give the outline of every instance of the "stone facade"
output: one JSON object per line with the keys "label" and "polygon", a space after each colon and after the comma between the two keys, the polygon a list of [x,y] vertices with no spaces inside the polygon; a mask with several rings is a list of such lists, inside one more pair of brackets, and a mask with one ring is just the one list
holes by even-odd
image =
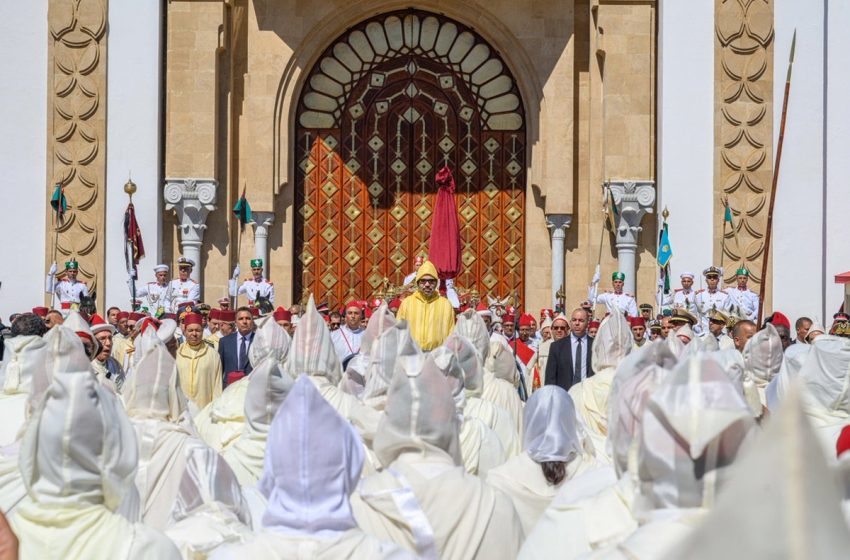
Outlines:
{"label": "stone facade", "polygon": [[[743,264],[749,269],[751,278],[750,288],[758,293],[761,282],[763,261],[770,256],[765,254],[765,235],[773,172],[773,7],[774,1],[717,0],[715,18],[715,244],[715,262],[724,264],[724,283],[734,284],[735,270]],[[725,199],[732,209],[734,230],[723,225]]]}
{"label": "stone facade", "polygon": [[[602,244],[602,268],[606,277],[617,267],[612,233],[603,231],[603,181],[608,180],[654,180],[656,2],[530,1],[520,11],[512,1],[462,3],[432,0],[414,3],[417,9],[438,13],[476,29],[503,58],[514,75],[525,106],[528,143],[525,243],[526,308],[549,307],[553,290],[550,238],[545,215],[572,215],[572,224],[566,232],[566,291],[568,303],[583,300]],[[373,0],[346,2],[340,0],[306,1],[236,0],[230,1],[169,1],[166,80],[166,177],[212,177],[219,181],[218,210],[209,215],[202,253],[205,299],[222,294],[236,257],[237,230],[229,211],[244,188],[253,207],[274,212],[277,218],[269,228],[269,274],[284,302],[301,295],[292,293],[294,173],[295,110],[306,78],[322,51],[354,23],[379,13],[408,8],[411,3]],[[641,237],[638,253],[638,290],[643,301],[654,292],[654,232]],[[240,256],[243,271],[255,252],[251,236],[242,236]],[[164,253],[176,260],[179,238],[164,231]],[[643,220],[644,231],[655,232],[654,216]]]}
{"label": "stone facade", "polygon": [[[90,291],[97,292],[99,306],[103,307],[104,295],[98,288],[104,266],[105,236],[106,142],[106,68],[107,2],[103,0],[55,0],[50,2],[48,14],[49,48],[47,180],[48,188],[45,199],[50,200],[54,184],[62,184],[68,203],[68,210],[61,224],[56,222],[48,204],[46,263],[45,271],[55,259],[62,271],[62,263],[74,257],[79,263],[79,279],[87,283]],[[50,305],[51,299],[49,294],[44,300]]]}

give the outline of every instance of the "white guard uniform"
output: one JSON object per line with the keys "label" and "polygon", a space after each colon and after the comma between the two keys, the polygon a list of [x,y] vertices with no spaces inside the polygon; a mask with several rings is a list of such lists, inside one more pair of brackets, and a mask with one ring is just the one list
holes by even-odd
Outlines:
{"label": "white guard uniform", "polygon": [[272,305],[274,302],[274,287],[272,283],[263,278],[260,282],[256,282],[252,277],[242,283],[237,292],[235,280],[231,279],[229,283],[229,292],[232,297],[236,297],[238,295],[247,294],[249,305],[253,305],[258,296],[267,297]]}
{"label": "white guard uniform", "polygon": [[683,288],[679,288],[674,290],[673,302],[673,306],[683,308],[697,316],[698,310],[696,303],[695,304],[697,292],[692,289],[686,290]]}
{"label": "white guard uniform", "polygon": [[724,290],[717,289],[713,292],[707,289],[704,289],[697,292],[695,300],[700,323],[703,327],[703,332],[708,332],[708,313],[713,309],[720,311],[724,311],[727,307],[728,293]]}
{"label": "white guard uniform", "polygon": [[[87,286],[84,282],[78,281],[71,282],[67,278],[55,283],[54,290],[61,304],[61,309],[66,310],[73,309],[75,305],[77,309],[81,301],[81,296],[89,297],[89,292]],[[52,290],[46,290],[49,292]]]}
{"label": "white guard uniform", "polygon": [[169,284],[171,291],[171,301],[172,309],[168,310],[175,313],[179,305],[185,302],[200,302],[200,286],[197,282],[190,278],[184,282],[179,279],[172,280]]}
{"label": "white guard uniform", "polygon": [[148,303],[148,308],[151,313],[156,313],[159,308],[162,308],[163,312],[171,311],[171,308],[173,291],[169,282],[164,285],[161,285],[155,282],[148,282],[137,288],[136,292],[136,296],[140,298],[145,297]]}
{"label": "white guard uniform", "polygon": [[595,304],[604,304],[610,312],[614,312],[615,308],[626,313],[631,317],[638,317],[638,308],[634,296],[628,293],[624,292],[618,294],[611,292],[606,292],[597,296]]}
{"label": "white guard uniform", "polygon": [[756,321],[758,317],[759,307],[758,295],[748,288],[743,290],[734,287],[727,290],[728,296],[726,306],[726,310],[730,310],[734,307],[737,307],[740,313],[748,319],[752,321]]}

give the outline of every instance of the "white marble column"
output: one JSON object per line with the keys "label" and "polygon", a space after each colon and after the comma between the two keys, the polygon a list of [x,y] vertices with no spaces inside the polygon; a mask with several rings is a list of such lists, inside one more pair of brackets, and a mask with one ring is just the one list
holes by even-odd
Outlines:
{"label": "white marble column", "polygon": [[263,260],[263,275],[267,280],[269,267],[268,258],[268,242],[269,228],[274,224],[275,214],[272,212],[252,211],[255,247],[255,257]]}
{"label": "white marble column", "polygon": [[200,281],[201,259],[201,247],[208,213],[215,210],[217,182],[213,179],[177,178],[167,178],[164,190],[165,210],[174,210],[179,222],[181,251],[183,256],[192,260],[195,264],[191,276],[195,281]]}
{"label": "white marble column", "polygon": [[558,302],[557,293],[561,288],[565,288],[564,284],[565,280],[565,245],[566,229],[570,226],[572,219],[572,215],[566,214],[546,214],[547,227],[550,229],[551,239],[551,300],[553,309],[557,306]]}
{"label": "white marble column", "polygon": [[619,270],[625,274],[624,291],[636,294],[636,252],[639,235],[642,229],[640,224],[644,215],[653,211],[656,196],[654,181],[647,181],[635,180],[633,181],[609,181],[605,185],[612,193],[617,212],[616,218],[615,245],[617,249]]}

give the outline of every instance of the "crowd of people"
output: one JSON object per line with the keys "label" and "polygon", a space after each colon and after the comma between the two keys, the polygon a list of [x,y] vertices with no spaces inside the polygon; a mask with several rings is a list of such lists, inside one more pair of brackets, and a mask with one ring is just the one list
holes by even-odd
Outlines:
{"label": "crowd of people", "polygon": [[641,304],[623,290],[623,274],[612,275],[612,288],[570,309],[542,309],[537,316],[496,299],[461,303],[443,295],[438,270],[426,259],[410,278],[412,292],[401,299],[347,302],[336,311],[315,302],[274,309],[274,290],[262,275],[262,260],[251,261],[252,277],[237,287],[238,269],[230,286],[231,296],[247,295],[249,304],[231,309],[229,297],[213,308],[200,302],[188,262],[181,261],[181,278],[168,282],[167,267],[157,269],[157,282],[133,291],[145,298],[132,312],[110,307],[103,316],[85,304],[71,261],[59,283],[52,268],[47,288],[61,297],[59,309],[40,307],[10,317],[0,367],[0,559],[179,558],[323,558],[530,559],[841,558],[850,544],[850,316],[837,312],[829,329],[805,316],[792,321],[776,310],[757,326],[758,298],[751,297],[744,268],[734,289],[719,290],[720,269],[707,268],[707,290],[692,290],[693,274],[682,274],[682,287],[654,305]]}

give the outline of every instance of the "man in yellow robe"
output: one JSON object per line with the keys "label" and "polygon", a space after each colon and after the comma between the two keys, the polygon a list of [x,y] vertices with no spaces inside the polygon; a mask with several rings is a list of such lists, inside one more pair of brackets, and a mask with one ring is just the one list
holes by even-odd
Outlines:
{"label": "man in yellow robe", "polygon": [[187,398],[201,409],[221,394],[223,384],[222,377],[223,373],[220,357],[211,344],[203,340],[203,319],[199,314],[191,313],[185,316],[182,327],[186,340],[178,349],[176,357],[180,385]]}
{"label": "man in yellow robe", "polygon": [[404,319],[408,321],[412,337],[419,345],[423,351],[429,351],[441,345],[454,328],[455,318],[454,310],[447,298],[440,296],[437,290],[438,280],[438,274],[436,268],[431,262],[426,260],[419,268],[416,274],[415,281],[418,289],[415,293],[403,300],[397,316],[399,320]]}

